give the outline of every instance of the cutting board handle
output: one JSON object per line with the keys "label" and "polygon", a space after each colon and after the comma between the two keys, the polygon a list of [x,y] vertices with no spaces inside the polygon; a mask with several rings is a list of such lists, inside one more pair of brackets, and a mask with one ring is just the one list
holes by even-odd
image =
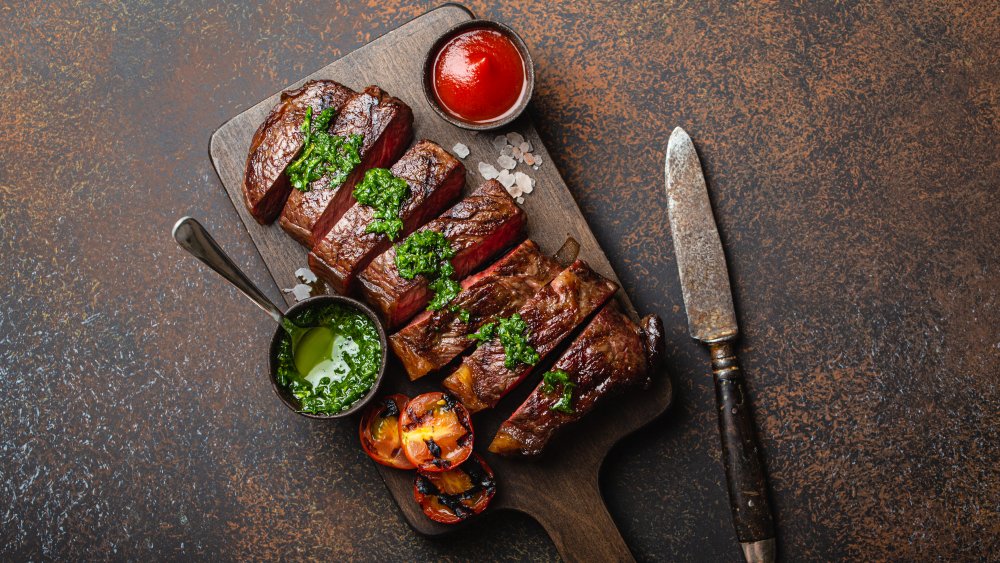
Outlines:
{"label": "cutting board handle", "polygon": [[535,511],[531,514],[543,527],[554,543],[562,559],[568,563],[591,561],[614,562],[634,562],[635,560],[603,502],[596,477],[592,483],[586,483],[574,489],[573,498],[551,504],[544,510]]}

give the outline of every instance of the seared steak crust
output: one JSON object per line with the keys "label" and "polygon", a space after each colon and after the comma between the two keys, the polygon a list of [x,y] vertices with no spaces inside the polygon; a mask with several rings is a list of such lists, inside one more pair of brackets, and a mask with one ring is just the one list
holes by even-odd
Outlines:
{"label": "seared steak crust", "polygon": [[[403,222],[403,238],[437,214],[460,195],[465,177],[465,168],[457,159],[435,143],[423,139],[405,153],[390,169],[392,174],[405,180],[411,190],[400,211],[400,218]],[[314,272],[325,279],[337,292],[346,293],[351,290],[355,276],[369,264],[371,260],[387,250],[392,243],[384,233],[367,233],[366,229],[374,219],[374,209],[364,205],[353,205],[326,235],[317,242],[309,256],[309,264]]]}
{"label": "seared steak crust", "polygon": [[[553,280],[520,308],[518,312],[529,328],[528,342],[542,359],[590,315],[602,306],[617,291],[617,284],[600,276],[581,260],[577,260],[568,268],[559,273]],[[530,365],[520,364],[511,370],[504,367],[505,351],[497,338],[480,345],[474,353],[465,358],[460,366],[442,384],[454,394],[473,412],[494,407],[505,394],[516,386],[533,369]]]}
{"label": "seared steak crust", "polygon": [[363,91],[353,96],[343,105],[330,129],[331,134],[347,137],[354,134],[362,134],[363,140],[359,151],[361,161],[339,187],[329,188],[329,179],[324,177],[312,183],[310,191],[292,190],[281,214],[280,223],[283,229],[304,245],[311,248],[315,242],[321,239],[355,202],[352,193],[355,183],[360,180],[369,168],[386,166],[397,159],[412,139],[413,113],[407,105],[375,86],[370,86]]}
{"label": "seared steak crust", "polygon": [[567,413],[550,409],[560,400],[562,388],[558,386],[550,392],[545,391],[544,381],[540,383],[516,411],[501,426],[489,447],[490,452],[510,456],[532,456],[540,454],[554,434],[592,411],[598,402],[629,387],[647,386],[650,382],[651,368],[646,349],[647,334],[618,309],[614,303],[610,303],[591,322],[554,365],[552,369],[565,371],[573,384],[571,406],[573,412]]}
{"label": "seared steak crust", "polygon": [[[427,311],[417,316],[409,325],[390,337],[390,344],[411,378],[415,380],[432,371],[442,368],[467,349],[473,342],[467,335],[477,331],[482,325],[496,317],[510,315],[553,279],[560,270],[558,263],[540,252],[536,243],[527,240],[482,272],[463,280],[461,293],[452,301],[450,306],[434,312]],[[463,309],[469,313],[468,321],[463,321],[460,313]]]}
{"label": "seared steak crust", "polygon": [[250,212],[259,223],[268,224],[274,221],[280,213],[291,188],[285,170],[302,148],[303,136],[300,128],[304,120],[307,109],[311,107],[315,116],[328,107],[338,111],[355,92],[340,84],[329,80],[308,81],[298,89],[283,92],[278,102],[253,136],[247,158],[243,183],[243,194],[244,202]]}
{"label": "seared steak crust", "polygon": [[[464,278],[488,260],[523,236],[526,216],[499,182],[491,179],[480,186],[477,190],[421,229],[439,232],[447,238],[456,255],[450,260],[455,270],[454,279]],[[397,327],[425,307],[431,298],[428,279],[421,274],[409,280],[400,276],[396,267],[396,245],[374,259],[358,277],[366,300],[381,312],[389,328]]]}

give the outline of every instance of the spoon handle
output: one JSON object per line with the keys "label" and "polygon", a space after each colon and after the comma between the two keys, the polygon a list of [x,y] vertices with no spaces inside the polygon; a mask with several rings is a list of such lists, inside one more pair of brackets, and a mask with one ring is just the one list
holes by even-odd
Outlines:
{"label": "spoon handle", "polygon": [[248,297],[258,306],[267,313],[278,323],[282,324],[283,314],[249,279],[232,261],[224,252],[203,226],[193,218],[185,216],[181,218],[175,225],[173,229],[173,236],[177,243],[191,254],[223,277]]}

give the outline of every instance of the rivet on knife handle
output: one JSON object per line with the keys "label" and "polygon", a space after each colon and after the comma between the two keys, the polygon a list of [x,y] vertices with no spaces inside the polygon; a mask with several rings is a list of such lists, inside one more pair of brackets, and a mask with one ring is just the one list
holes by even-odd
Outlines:
{"label": "rivet on knife handle", "polygon": [[709,344],[715,385],[723,459],[728,483],[730,503],[737,536],[747,561],[774,561],[774,527],[768,503],[766,479],[743,375],[731,341],[722,341]]}

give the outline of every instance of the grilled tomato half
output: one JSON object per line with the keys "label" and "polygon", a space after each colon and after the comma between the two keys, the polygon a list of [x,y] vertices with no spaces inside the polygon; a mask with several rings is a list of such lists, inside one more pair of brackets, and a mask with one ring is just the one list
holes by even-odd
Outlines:
{"label": "grilled tomato half", "polygon": [[399,421],[402,448],[406,457],[419,470],[426,472],[440,472],[449,470],[459,465],[469,458],[473,447],[473,431],[468,410],[450,394],[439,392],[432,392],[420,395],[410,400],[402,410]]}
{"label": "grilled tomato half", "polygon": [[414,469],[415,465],[409,461],[403,451],[401,443],[399,422],[400,414],[410,399],[404,395],[396,394],[384,397],[370,406],[366,411],[361,419],[359,431],[361,444],[365,452],[378,463],[388,466],[401,469]]}
{"label": "grilled tomato half", "polygon": [[430,472],[418,471],[414,487],[414,495],[417,502],[428,517],[435,521],[447,524],[457,523],[484,511],[496,492],[496,484],[492,470],[478,454],[474,454],[467,461],[452,469],[441,472]]}

